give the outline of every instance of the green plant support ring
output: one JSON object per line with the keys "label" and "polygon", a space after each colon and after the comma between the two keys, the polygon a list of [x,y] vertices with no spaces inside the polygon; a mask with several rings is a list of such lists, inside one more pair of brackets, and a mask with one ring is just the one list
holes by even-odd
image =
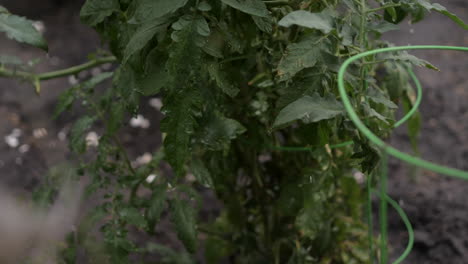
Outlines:
{"label": "green plant support ring", "polygon": [[[381,222],[381,234],[383,238],[381,245],[381,255],[380,260],[381,264],[388,262],[386,243],[386,215],[386,204],[389,203],[394,207],[401,217],[407,228],[409,235],[409,241],[404,253],[392,263],[396,264],[400,263],[410,254],[414,240],[414,232],[408,219],[401,207],[386,194],[387,168],[387,154],[413,165],[442,174],[466,180],[468,180],[468,172],[436,164],[405,153],[398,150],[387,144],[368,129],[360,119],[354,109],[346,93],[344,76],[348,66],[355,61],[364,57],[380,53],[407,50],[413,50],[432,49],[441,50],[468,51],[468,47],[445,46],[431,45],[420,45],[418,46],[405,46],[393,47],[371,50],[354,56],[346,60],[341,67],[338,74],[338,84],[340,95],[346,110],[350,118],[361,133],[365,136],[373,143],[383,150],[384,154],[380,192],[378,192],[381,199],[381,208],[380,212]],[[396,127],[402,124],[410,118],[416,111],[421,101],[421,87],[419,82],[413,72],[409,68],[409,74],[415,82],[418,89],[418,97],[415,104],[408,114],[395,124]],[[368,217],[371,219],[370,197],[369,195],[368,208]],[[373,261],[372,252],[372,231],[370,231],[371,250],[371,262]],[[369,193],[371,192],[370,183],[370,177],[368,177],[368,185]],[[369,223],[372,224],[372,219]]]}

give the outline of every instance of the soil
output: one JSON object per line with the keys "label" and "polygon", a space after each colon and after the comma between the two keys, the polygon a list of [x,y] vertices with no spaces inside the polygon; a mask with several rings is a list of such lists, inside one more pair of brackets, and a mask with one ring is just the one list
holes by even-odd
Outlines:
{"label": "soil", "polygon": [[[76,112],[55,120],[51,118],[58,94],[71,85],[68,78],[44,82],[41,95],[37,96],[31,86],[0,78],[0,183],[26,195],[40,183],[43,175],[56,165],[73,160],[67,148],[66,132],[80,112]],[[468,182],[420,170],[412,170],[398,160],[392,160],[389,190],[390,195],[400,203],[412,222],[416,236],[415,247],[405,263],[437,264],[442,263],[468,263],[468,213],[466,209]],[[423,121],[420,139],[421,156],[425,159],[468,171],[468,89],[468,59],[461,52],[431,51],[412,52],[432,62],[443,71],[418,70],[418,75],[424,87],[424,96],[421,110]],[[92,29],[80,24],[78,13],[82,1],[50,0],[37,1],[27,0],[1,0],[0,4],[15,13],[43,22],[45,26],[45,36],[49,43],[49,53],[21,45],[0,36],[0,54],[14,54],[25,60],[41,57],[42,61],[37,67],[37,71],[43,72],[63,68],[84,62],[88,54],[94,52],[101,45],[98,36]],[[403,24],[401,31],[385,33],[384,38],[398,45],[415,44],[434,44],[468,46],[468,34],[449,19],[433,12],[427,19],[415,25]],[[161,143],[158,124],[161,117],[159,111],[145,103],[140,113],[151,122],[148,129],[125,127],[121,136],[133,159],[157,148]],[[391,255],[394,259],[404,250],[408,237],[405,227],[396,213],[390,210],[389,225]],[[440,0],[439,2],[464,20],[468,22],[468,2],[464,0]],[[394,132],[391,143],[404,151],[411,152],[405,127]],[[11,147],[4,141],[4,137],[11,134],[14,129],[21,129],[18,147]],[[167,243],[177,243],[168,236]],[[211,206],[206,212],[214,210]]]}

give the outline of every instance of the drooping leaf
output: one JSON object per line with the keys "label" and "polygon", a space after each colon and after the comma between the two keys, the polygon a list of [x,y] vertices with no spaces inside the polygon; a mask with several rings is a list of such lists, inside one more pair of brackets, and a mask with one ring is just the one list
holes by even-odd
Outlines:
{"label": "drooping leaf", "polygon": [[71,107],[75,99],[75,90],[74,88],[70,88],[63,92],[62,93],[59,97],[53,116],[54,120],[55,119],[63,112]]}
{"label": "drooping leaf", "polygon": [[95,121],[96,119],[95,117],[87,116],[83,116],[77,121],[75,123],[71,129],[70,138],[70,147],[74,152],[79,153],[83,153],[86,149],[86,142],[84,136],[85,132],[90,128]]}
{"label": "drooping leaf", "polygon": [[162,184],[153,189],[152,196],[151,194],[150,204],[147,210],[146,216],[150,230],[153,230],[155,226],[159,221],[161,215],[166,205],[166,184]]}
{"label": "drooping leaf", "polygon": [[290,79],[297,73],[302,70],[308,68],[315,66],[321,58],[321,54],[323,46],[322,41],[319,37],[315,36],[308,36],[299,42],[288,45],[286,52],[280,61],[277,69],[277,73],[281,81]]}
{"label": "drooping leaf", "polygon": [[235,139],[239,135],[245,132],[246,130],[238,121],[224,117],[219,114],[214,114],[203,124],[203,128],[200,132],[200,139],[201,143],[205,144],[209,149],[216,150],[223,150],[228,148],[230,144],[231,140]]}
{"label": "drooping leaf", "polygon": [[154,36],[158,32],[163,29],[168,25],[166,23],[163,19],[162,21],[158,20],[154,20],[145,24],[138,29],[129,41],[125,49],[122,64],[125,64],[131,56],[142,49]]}
{"label": "drooping leaf", "polygon": [[142,23],[147,21],[151,21],[162,17],[166,15],[170,14],[183,7],[187,4],[188,0],[156,0],[158,1],[152,0],[137,0],[136,5],[136,9],[134,15],[129,22],[134,23]]}
{"label": "drooping leaf", "polygon": [[114,13],[120,11],[120,6],[118,0],[87,0],[83,6],[80,12],[80,17],[82,22],[90,26],[95,26],[104,21],[104,19],[108,17]]}
{"label": "drooping leaf", "polygon": [[274,122],[273,127],[279,127],[288,124],[297,120],[301,120],[306,123],[316,122],[321,120],[328,119],[335,117],[344,113],[344,107],[334,98],[330,96],[326,97],[321,97],[317,94],[311,96],[305,96],[295,101],[284,108],[280,112]]}
{"label": "drooping leaf", "polygon": [[285,27],[289,27],[293,25],[296,25],[312,29],[316,29],[321,31],[326,34],[332,31],[333,25],[332,17],[329,10],[326,10],[320,13],[313,13],[303,10],[297,10],[299,11],[294,11],[290,13],[284,17],[279,21],[279,25]]}
{"label": "drooping leaf", "polygon": [[187,201],[175,199],[176,200],[171,200],[172,209],[172,220],[179,238],[183,243],[187,250],[192,253],[195,253],[197,246],[197,241],[196,218],[196,214],[195,210]]}
{"label": "drooping leaf", "polygon": [[205,166],[202,160],[200,159],[193,159],[191,163],[191,171],[192,173],[195,177],[198,182],[206,187],[211,188],[213,187],[213,181],[211,177],[211,175],[209,171]]}
{"label": "drooping leaf", "polygon": [[228,77],[220,68],[218,63],[210,63],[208,66],[208,71],[210,75],[210,76],[216,83],[219,88],[226,94],[231,97],[235,97],[238,94],[239,90],[228,78]]}
{"label": "drooping leaf", "polygon": [[407,62],[412,64],[416,66],[421,66],[430,69],[438,71],[440,70],[435,66],[429,62],[425,60],[419,58],[406,52],[407,51],[403,51],[398,54],[394,55],[392,54],[388,54],[382,55],[382,58],[387,59],[391,59],[396,61]]}
{"label": "drooping leaf", "polygon": [[399,107],[394,103],[388,98],[387,98],[383,92],[376,88],[371,86],[371,87],[368,88],[367,95],[370,99],[376,103],[379,103],[384,105],[388,107],[389,108],[395,109]]}
{"label": "drooping leaf", "polygon": [[33,22],[25,18],[7,13],[0,12],[0,32],[4,32],[8,38],[40,48],[47,51],[48,47],[46,42],[42,35],[37,31],[33,25]]}
{"label": "drooping leaf", "polygon": [[254,22],[260,30],[266,33],[270,33],[272,32],[272,28],[273,22],[270,16],[266,17],[252,16],[252,18]]}
{"label": "drooping leaf", "polygon": [[251,15],[261,17],[265,17],[269,16],[269,12],[265,4],[260,0],[220,0],[225,4],[230,6],[243,12]]}
{"label": "drooping leaf", "polygon": [[185,93],[177,96],[166,98],[169,103],[165,103],[162,111],[166,116],[161,123],[161,130],[167,134],[164,140],[164,147],[167,160],[171,165],[179,176],[183,173],[184,165],[190,153],[190,142],[196,123],[193,113],[192,108],[200,103],[196,97],[198,95]]}
{"label": "drooping leaf", "polygon": [[448,17],[464,29],[468,31],[468,24],[467,24],[461,19],[456,15],[450,12],[443,6],[437,3],[432,4],[426,0],[415,0],[417,1],[415,2],[424,8],[428,11],[435,11],[440,13]]}

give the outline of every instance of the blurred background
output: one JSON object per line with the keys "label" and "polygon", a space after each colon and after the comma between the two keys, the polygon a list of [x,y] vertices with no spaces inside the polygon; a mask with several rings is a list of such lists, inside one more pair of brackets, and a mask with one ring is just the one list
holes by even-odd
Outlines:
{"label": "blurred background", "polygon": [[[40,184],[44,176],[58,165],[70,162],[72,158],[67,147],[67,137],[71,124],[80,113],[78,109],[55,120],[51,119],[59,93],[78,81],[72,77],[43,82],[41,95],[37,96],[31,86],[6,79],[0,79],[0,184],[26,196]],[[396,160],[391,160],[390,195],[399,202],[408,215],[415,229],[416,235],[415,247],[406,263],[468,263],[468,182],[409,168]],[[417,73],[423,85],[424,95],[421,109],[422,121],[420,148],[422,157],[431,161],[468,171],[468,54],[450,51],[420,51],[411,53],[429,61],[440,68],[441,72],[419,69]],[[14,13],[38,21],[36,25],[42,30],[49,44],[49,54],[40,50],[21,45],[0,36],[0,54],[16,55],[26,61],[41,58],[36,70],[43,72],[67,67],[85,62],[88,54],[103,46],[95,32],[80,23],[78,12],[84,0],[0,0],[0,4]],[[437,13],[431,13],[423,22],[412,25],[406,21],[402,22],[400,31],[384,33],[384,39],[399,45],[431,44],[468,46],[468,34],[449,19]],[[139,119],[130,121],[120,135],[134,162],[143,162],[160,144],[159,122],[161,118],[159,101],[147,99],[141,110]],[[405,227],[396,214],[391,210],[389,230],[392,256],[396,256],[403,251],[408,239]],[[468,22],[468,0],[440,0],[438,2]],[[405,127],[396,130],[390,141],[395,146],[407,152],[411,150]],[[105,66],[80,74],[77,78],[85,78],[104,70]],[[207,212],[214,209],[208,205]],[[88,135],[91,139],[97,133]]]}

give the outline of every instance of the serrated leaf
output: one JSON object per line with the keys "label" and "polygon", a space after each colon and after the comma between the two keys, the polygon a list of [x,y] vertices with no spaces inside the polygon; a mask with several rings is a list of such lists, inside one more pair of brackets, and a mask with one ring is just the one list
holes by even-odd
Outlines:
{"label": "serrated leaf", "polygon": [[221,0],[223,3],[243,12],[248,14],[261,17],[265,17],[269,16],[269,12],[265,4],[260,0]]}
{"label": "serrated leaf", "polygon": [[152,196],[151,194],[150,204],[147,210],[147,215],[146,215],[148,223],[150,230],[153,230],[155,226],[159,221],[161,215],[165,208],[166,204],[166,184],[162,184],[153,189]]}
{"label": "serrated leaf", "polygon": [[144,217],[140,211],[137,208],[133,207],[125,207],[119,211],[119,216],[120,218],[128,223],[133,225],[139,228],[144,229],[146,228],[146,221]]}
{"label": "serrated leaf", "polygon": [[255,21],[254,22],[260,30],[266,33],[270,33],[272,32],[273,24],[272,18],[268,16],[268,17],[251,16],[253,17],[251,18]]}
{"label": "serrated leaf", "polygon": [[191,253],[195,253],[197,246],[197,241],[196,218],[196,214],[195,210],[187,201],[175,199],[170,202],[173,208],[172,213],[172,219],[177,233],[179,238],[183,243],[187,250]]}
{"label": "serrated leaf", "polygon": [[331,14],[329,10],[326,10],[320,13],[313,13],[303,10],[297,10],[299,11],[294,11],[288,14],[279,21],[279,25],[285,27],[289,27],[293,25],[296,25],[312,29],[316,29],[321,31],[326,34],[333,30],[333,22]]}
{"label": "serrated leaf", "polygon": [[384,55],[383,58],[388,59],[390,59],[403,62],[407,62],[412,64],[416,66],[420,66],[428,68],[433,70],[440,71],[437,67],[433,65],[429,62],[425,60],[419,58],[404,51],[396,55]]}
{"label": "serrated leaf", "polygon": [[319,37],[315,36],[309,36],[297,43],[289,44],[287,47],[286,52],[281,59],[278,66],[277,71],[280,81],[287,80],[291,78],[301,70],[315,66],[321,58],[322,43]]}
{"label": "serrated leaf", "polygon": [[0,32],[4,32],[8,38],[40,48],[46,51],[49,49],[45,40],[42,36],[35,28],[33,25],[33,22],[25,18],[7,13],[0,13]]}
{"label": "serrated leaf", "polygon": [[211,78],[215,81],[218,87],[226,94],[231,97],[235,97],[238,93],[239,92],[239,88],[234,86],[233,84],[228,78],[224,71],[221,70],[218,63],[210,63],[208,66],[208,74],[209,72]]}
{"label": "serrated leaf", "polygon": [[207,122],[203,125],[203,129],[201,131],[201,143],[205,144],[209,149],[216,150],[224,150],[229,148],[230,142],[238,136],[246,131],[245,127],[241,125],[238,121],[221,116],[219,114],[215,114],[207,120]]}
{"label": "serrated leaf", "polygon": [[468,24],[467,24],[461,19],[456,15],[450,12],[443,6],[437,3],[432,4],[429,2],[425,0],[416,0],[416,3],[423,7],[424,8],[428,11],[435,11],[440,13],[448,17],[464,29],[468,31]]}
{"label": "serrated leaf", "polygon": [[379,23],[373,24],[369,26],[369,30],[371,30],[377,32],[381,34],[386,32],[399,29],[399,26],[395,24],[387,22],[388,21],[380,21]]}
{"label": "serrated leaf", "polygon": [[90,128],[95,121],[95,117],[86,116],[81,117],[78,121],[77,120],[71,129],[70,138],[70,147],[73,151],[77,153],[81,153],[85,152],[86,148],[86,144],[84,136],[85,132]]}
{"label": "serrated leaf", "polygon": [[213,181],[210,173],[203,163],[203,161],[199,159],[193,159],[191,163],[191,171],[194,176],[199,183],[206,187],[211,188],[213,187]]}
{"label": "serrated leaf", "polygon": [[160,92],[163,87],[167,86],[170,77],[165,71],[165,66],[167,59],[167,55],[161,52],[156,48],[148,54],[146,62],[145,71],[142,75],[138,82],[139,84],[139,90],[143,95],[147,96],[151,96],[156,94]]}
{"label": "serrated leaf", "polygon": [[124,56],[121,64],[125,64],[132,55],[139,51],[154,37],[156,33],[165,28],[167,24],[165,20],[154,20],[143,25],[139,28],[131,38],[125,48],[124,52]]}
{"label": "serrated leaf", "polygon": [[378,89],[373,87],[369,87],[367,92],[367,96],[373,101],[376,103],[379,103],[384,105],[388,107],[389,108],[395,109],[399,107],[398,106],[385,96],[383,92]]}
{"label": "serrated leaf", "polygon": [[280,111],[273,125],[276,128],[290,123],[299,120],[301,120],[306,123],[318,122],[318,121],[335,117],[344,113],[344,107],[335,98],[330,96],[326,97],[321,97],[317,94],[311,96],[305,96],[301,98],[290,104]]}
{"label": "serrated leaf", "polygon": [[181,8],[187,4],[188,0],[156,0],[158,1],[152,0],[137,0],[135,14],[129,22],[134,23],[140,23],[157,19],[172,13]]}
{"label": "serrated leaf", "polygon": [[91,26],[95,26],[104,21],[104,19],[108,17],[114,13],[120,11],[120,5],[118,0],[87,0],[81,9],[80,14],[81,21],[86,24]]}
{"label": "serrated leaf", "polygon": [[161,130],[167,134],[164,140],[164,147],[167,160],[174,169],[177,175],[181,176],[183,173],[183,168],[189,154],[190,144],[190,140],[193,133],[196,122],[192,110],[193,105],[198,103],[195,95],[185,94],[167,98],[169,104],[165,104],[161,111],[167,116],[161,121]]}
{"label": "serrated leaf", "polygon": [[53,119],[55,119],[63,112],[71,107],[75,99],[75,91],[74,87],[62,92],[62,93],[59,97],[53,116]]}

